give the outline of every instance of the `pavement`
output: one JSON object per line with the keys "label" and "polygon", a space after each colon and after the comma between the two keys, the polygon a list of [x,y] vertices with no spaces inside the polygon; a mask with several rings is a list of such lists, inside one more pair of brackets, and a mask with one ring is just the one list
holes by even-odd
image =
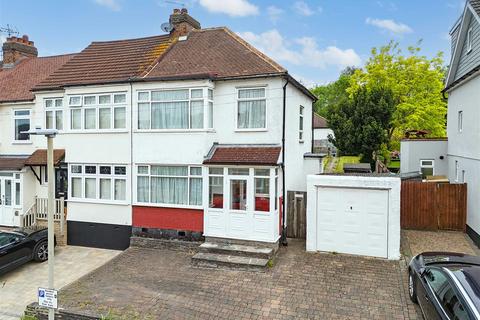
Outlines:
{"label": "pavement", "polygon": [[[38,287],[46,287],[48,283],[48,263],[29,262],[15,270],[0,276],[0,320],[7,320],[13,319],[18,320],[23,313],[26,306],[32,302],[37,301],[37,291]],[[70,246],[64,246],[55,248],[55,288],[59,289],[77,280],[83,276],[103,265],[119,254],[122,251]]]}
{"label": "pavement", "polygon": [[82,279],[64,288],[59,295],[59,306],[70,311],[96,316],[105,315],[115,319],[400,319],[419,319],[417,312],[407,295],[405,262],[336,254],[305,252],[305,241],[291,239],[288,247],[281,247],[274,267],[264,272],[196,268],[191,265],[192,252],[163,249],[130,248],[114,259]]}

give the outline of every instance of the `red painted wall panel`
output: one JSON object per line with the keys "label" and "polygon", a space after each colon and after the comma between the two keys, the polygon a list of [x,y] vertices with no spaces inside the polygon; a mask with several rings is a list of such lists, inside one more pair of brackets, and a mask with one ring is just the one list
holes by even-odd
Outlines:
{"label": "red painted wall panel", "polygon": [[134,227],[139,227],[178,230],[203,232],[203,210],[174,208],[155,207],[133,206],[133,212],[132,223]]}

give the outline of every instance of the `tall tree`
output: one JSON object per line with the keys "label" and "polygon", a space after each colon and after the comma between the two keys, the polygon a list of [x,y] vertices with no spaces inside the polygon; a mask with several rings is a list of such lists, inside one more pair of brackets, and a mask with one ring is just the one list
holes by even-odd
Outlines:
{"label": "tall tree", "polygon": [[350,79],[350,85],[347,91],[352,95],[365,87],[370,88],[381,85],[391,90],[396,104],[388,132],[392,147],[396,149],[406,130],[428,130],[431,137],[444,137],[446,133],[446,102],[441,92],[444,86],[445,70],[443,66],[443,56],[441,52],[431,59],[420,55],[420,45],[408,47],[408,54],[404,56],[397,42],[392,42],[385,46],[372,49],[371,56],[363,69],[357,69]]}
{"label": "tall tree", "polygon": [[395,105],[392,91],[387,88],[378,86],[370,89],[365,86],[361,86],[353,95],[351,99],[346,98],[340,101],[333,107],[329,116],[329,125],[333,129],[335,136],[329,138],[334,145],[339,149],[342,154],[362,155],[362,161],[367,162],[372,162],[373,157],[373,153],[379,151],[384,143],[388,142],[388,130],[394,109]]}
{"label": "tall tree", "polygon": [[314,107],[315,112],[324,117],[328,120],[329,116],[330,108],[334,106],[337,102],[348,96],[347,89],[350,85],[350,78],[354,73],[356,69],[353,67],[348,67],[342,71],[338,79],[335,81],[325,85],[315,87],[311,91],[318,99],[315,104]]}

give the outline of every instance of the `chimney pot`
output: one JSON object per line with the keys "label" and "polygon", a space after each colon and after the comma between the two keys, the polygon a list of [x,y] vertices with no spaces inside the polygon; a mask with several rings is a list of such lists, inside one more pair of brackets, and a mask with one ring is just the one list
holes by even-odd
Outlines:
{"label": "chimney pot", "polygon": [[24,35],[23,34],[22,39],[28,42],[29,38],[28,35]]}
{"label": "chimney pot", "polygon": [[175,8],[174,10],[173,8],[173,13],[175,14],[179,14],[180,13],[180,9]]}
{"label": "chimney pot", "polygon": [[186,36],[191,30],[196,29],[201,29],[200,23],[188,14],[188,10],[185,8],[180,9],[174,9],[173,14],[170,15],[169,23],[173,26],[173,30],[170,33],[170,37],[175,38],[182,36]]}
{"label": "chimney pot", "polygon": [[180,12],[183,14],[186,13],[188,13],[188,10],[186,8],[182,8]]}

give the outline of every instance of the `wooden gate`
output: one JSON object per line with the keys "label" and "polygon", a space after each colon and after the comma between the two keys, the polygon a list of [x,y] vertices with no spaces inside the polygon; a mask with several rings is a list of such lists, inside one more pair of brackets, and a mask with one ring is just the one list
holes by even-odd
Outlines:
{"label": "wooden gate", "polygon": [[306,239],[306,205],[307,193],[303,192],[287,191],[287,237]]}
{"label": "wooden gate", "polygon": [[466,184],[456,184],[413,181],[402,181],[401,190],[401,227],[407,229],[434,230],[449,230],[466,231],[467,186]]}

